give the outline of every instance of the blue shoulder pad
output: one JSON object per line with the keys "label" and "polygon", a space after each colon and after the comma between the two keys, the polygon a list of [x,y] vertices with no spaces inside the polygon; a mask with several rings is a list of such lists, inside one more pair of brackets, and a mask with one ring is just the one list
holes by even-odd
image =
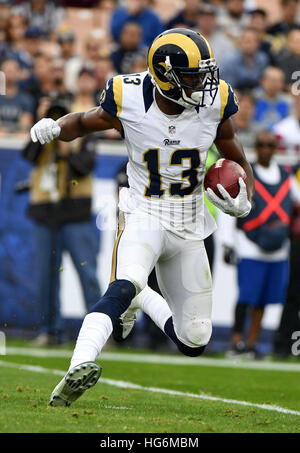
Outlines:
{"label": "blue shoulder pad", "polygon": [[229,84],[222,80],[220,80],[220,90],[221,102],[220,117],[220,121],[223,122],[233,115],[238,111],[239,107],[239,103],[237,97]]}

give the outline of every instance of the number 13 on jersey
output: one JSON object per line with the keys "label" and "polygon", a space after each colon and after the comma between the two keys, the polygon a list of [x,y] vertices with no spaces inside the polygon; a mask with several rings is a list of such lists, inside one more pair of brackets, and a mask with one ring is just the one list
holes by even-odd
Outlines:
{"label": "number 13 on jersey", "polygon": [[[198,171],[201,161],[199,149],[195,148],[189,149],[177,149],[171,154],[169,164],[171,166],[183,166],[183,159],[189,159],[191,167],[181,172],[181,182],[175,183],[171,183],[169,186],[169,192],[170,196],[183,197],[191,194],[199,183],[198,176]],[[145,189],[145,197],[162,197],[165,191],[162,188],[162,178],[160,172],[160,150],[156,148],[147,150],[143,155],[143,162],[146,163],[149,174],[149,185]],[[182,180],[187,179],[189,185],[184,188]]]}

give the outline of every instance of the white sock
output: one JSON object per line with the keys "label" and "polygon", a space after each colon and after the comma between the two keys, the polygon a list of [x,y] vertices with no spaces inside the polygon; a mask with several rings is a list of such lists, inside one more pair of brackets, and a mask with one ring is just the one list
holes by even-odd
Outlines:
{"label": "white sock", "polygon": [[164,326],[166,322],[172,315],[171,311],[165,299],[161,296],[155,291],[150,288],[151,287],[146,286],[142,292],[138,295],[140,308],[149,316],[162,331],[164,331]]}
{"label": "white sock", "polygon": [[83,323],[78,336],[76,344],[71,361],[70,368],[87,361],[95,361],[112,332],[113,328],[111,320],[109,316],[103,313],[94,312],[85,316]]}

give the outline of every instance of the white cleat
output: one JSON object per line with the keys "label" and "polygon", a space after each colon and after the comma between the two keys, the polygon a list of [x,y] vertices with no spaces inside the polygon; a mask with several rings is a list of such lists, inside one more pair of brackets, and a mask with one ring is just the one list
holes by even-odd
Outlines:
{"label": "white cleat", "polygon": [[94,362],[84,362],[70,369],[53,391],[50,398],[50,406],[68,406],[76,400],[88,389],[95,385],[100,377],[102,369],[98,363]]}

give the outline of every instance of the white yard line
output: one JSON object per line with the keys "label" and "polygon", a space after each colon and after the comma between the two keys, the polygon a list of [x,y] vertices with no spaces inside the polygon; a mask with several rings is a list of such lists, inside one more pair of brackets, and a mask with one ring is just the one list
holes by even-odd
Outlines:
{"label": "white yard line", "polygon": [[[187,357],[182,357],[174,355],[142,354],[130,353],[102,352],[98,360],[125,362],[149,363],[156,364],[180,365],[191,366],[204,366],[241,369],[268,370],[294,372],[300,372],[300,364],[292,363],[284,363],[267,361],[265,360],[259,361],[236,359],[222,359],[206,357],[191,358]],[[60,349],[27,348],[17,347],[7,347],[5,352],[9,355],[20,355],[36,357],[45,357],[70,358],[72,354],[72,351]]]}
{"label": "white yard line", "polygon": [[[153,387],[147,387],[129,382],[110,379],[101,378],[99,383],[121,388],[132,389],[154,393],[166,394],[173,396],[178,396],[191,398],[211,401],[220,402],[227,404],[233,404],[252,408],[256,408],[279,413],[300,416],[300,412],[280,407],[275,405],[251,403],[251,402],[230,399],[212,396],[204,394],[197,394]],[[33,372],[50,374],[54,374],[60,376],[64,376],[65,372],[60,370],[44,368],[44,367],[14,363],[10,362],[0,361],[0,366],[3,367],[11,368]]]}

